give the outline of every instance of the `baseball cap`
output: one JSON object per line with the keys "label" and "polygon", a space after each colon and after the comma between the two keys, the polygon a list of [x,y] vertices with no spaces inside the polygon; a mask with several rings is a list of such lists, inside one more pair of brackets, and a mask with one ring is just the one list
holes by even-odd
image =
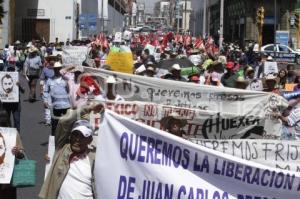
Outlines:
{"label": "baseball cap", "polygon": [[85,137],[89,137],[93,135],[93,132],[92,127],[89,122],[90,121],[84,120],[78,120],[78,121],[74,123],[71,133],[75,132],[76,131],[82,132],[80,133]]}

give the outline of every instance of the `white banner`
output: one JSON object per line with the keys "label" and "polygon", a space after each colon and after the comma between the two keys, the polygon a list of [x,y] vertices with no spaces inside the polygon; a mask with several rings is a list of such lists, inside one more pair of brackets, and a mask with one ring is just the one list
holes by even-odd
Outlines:
{"label": "white banner", "polygon": [[19,88],[17,84],[18,81],[19,83],[19,76],[18,72],[0,72],[1,87],[0,92],[0,98],[1,102],[19,102]]}
{"label": "white banner", "polygon": [[256,115],[260,117],[268,116],[274,111],[278,110],[278,107],[283,106],[287,106],[287,102],[282,97],[272,93],[226,88],[204,85],[204,86],[191,83],[187,83],[169,80],[165,80],[156,78],[152,78],[109,71],[90,68],[84,69],[96,78],[97,78],[101,86],[105,85],[105,79],[111,75],[116,76],[118,81],[117,88],[117,93],[122,96],[128,101],[141,101],[152,102],[180,107],[193,108],[204,110],[214,111],[224,113],[228,113],[240,115]]}
{"label": "white banner", "polygon": [[12,153],[12,149],[16,146],[16,137],[17,133],[16,129],[12,128],[1,128],[0,126],[0,184],[10,184],[11,179],[15,162],[15,157]]}
{"label": "white banner", "polygon": [[55,137],[53,136],[49,136],[48,143],[48,150],[47,155],[49,158],[49,162],[46,163],[45,170],[44,180],[45,180],[52,164],[53,158],[54,158],[55,150]]}
{"label": "white banner", "polygon": [[[119,114],[159,129],[164,129],[167,125],[160,121],[165,120],[173,115],[178,115],[176,119],[180,119],[182,122],[181,132],[186,136],[208,139],[255,139],[263,138],[268,135],[264,130],[265,119],[253,115],[241,116],[233,114],[225,114],[212,111],[206,111],[198,109],[191,109],[164,105],[152,103],[140,102],[135,101],[131,102],[115,102],[111,101],[109,102],[105,102],[105,109],[114,111]],[[100,123],[100,115],[91,114],[90,120],[93,126],[98,127]],[[279,135],[281,132],[272,132],[272,135]]]}
{"label": "white banner", "polygon": [[286,198],[291,199],[299,199],[300,195],[300,176],[298,173],[275,169],[252,162],[244,160],[203,147],[161,131],[147,126],[126,118],[110,111],[106,111],[100,129],[100,134],[98,138],[98,147],[96,157],[95,170],[96,190],[98,198],[139,199],[159,198],[178,199],[188,199],[192,198],[205,199],[266,199],[271,199],[275,198],[280,199]]}
{"label": "white banner", "polygon": [[239,140],[204,140],[193,138],[188,138],[188,140],[211,149],[218,151],[244,159],[252,161],[272,167],[277,168],[294,171],[296,172],[300,172],[300,150],[299,141],[268,140],[261,140],[257,139],[255,140],[251,139]]}
{"label": "white banner", "polygon": [[84,46],[69,46],[64,48],[63,47],[62,60],[64,65],[66,66],[70,66],[74,65],[74,66],[78,65],[82,65],[82,62],[85,60],[88,53],[88,47]]}

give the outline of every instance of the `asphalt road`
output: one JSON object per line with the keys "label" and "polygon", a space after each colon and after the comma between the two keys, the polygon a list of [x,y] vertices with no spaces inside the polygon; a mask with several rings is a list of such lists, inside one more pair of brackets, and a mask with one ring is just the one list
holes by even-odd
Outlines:
{"label": "asphalt road", "polygon": [[43,123],[43,106],[41,100],[34,103],[29,103],[27,99],[28,99],[28,88],[27,81],[21,75],[20,79],[21,85],[26,88],[26,92],[21,95],[21,128],[20,133],[21,137],[25,150],[26,154],[29,159],[37,160],[37,167],[36,186],[31,188],[18,188],[18,199],[34,199],[38,198],[38,194],[40,190],[44,178],[45,164],[44,156],[47,152],[48,144],[48,137],[50,134],[50,127],[46,127]]}

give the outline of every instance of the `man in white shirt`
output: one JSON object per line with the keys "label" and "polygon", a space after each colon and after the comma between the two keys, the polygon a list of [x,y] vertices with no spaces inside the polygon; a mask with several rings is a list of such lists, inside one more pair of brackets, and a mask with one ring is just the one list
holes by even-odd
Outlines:
{"label": "man in white shirt", "polygon": [[91,126],[89,122],[85,120],[78,120],[73,126],[71,133],[70,139],[70,143],[65,145],[62,149],[56,152],[51,168],[45,181],[40,192],[39,197],[43,199],[77,199],[81,198],[88,199],[95,199],[93,168],[94,162],[94,153],[87,146],[92,142],[93,138],[93,131]]}

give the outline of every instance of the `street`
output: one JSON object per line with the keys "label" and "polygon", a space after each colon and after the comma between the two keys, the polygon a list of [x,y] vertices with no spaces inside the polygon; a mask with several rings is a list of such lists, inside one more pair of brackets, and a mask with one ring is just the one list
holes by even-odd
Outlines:
{"label": "street", "polygon": [[[48,141],[48,137],[50,133],[50,127],[46,127],[43,123],[43,106],[40,100],[34,103],[29,103],[27,99],[28,97],[28,86],[26,81],[24,77],[20,75],[20,80],[21,84],[26,90],[25,94],[21,94],[21,130],[20,134],[25,150],[28,159],[32,159],[37,161],[36,186],[31,188],[18,188],[18,198],[23,199],[33,199],[38,198],[38,194],[40,190],[44,178],[45,162],[44,157],[47,152]],[[37,93],[39,93],[39,88]]]}

